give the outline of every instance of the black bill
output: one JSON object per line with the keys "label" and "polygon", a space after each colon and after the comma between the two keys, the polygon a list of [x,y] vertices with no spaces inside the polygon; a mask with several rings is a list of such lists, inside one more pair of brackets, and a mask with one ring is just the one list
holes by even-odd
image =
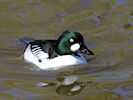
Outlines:
{"label": "black bill", "polygon": [[82,53],[88,55],[94,55],[94,53],[88,49],[85,45],[81,45],[83,46],[80,48],[80,53]]}

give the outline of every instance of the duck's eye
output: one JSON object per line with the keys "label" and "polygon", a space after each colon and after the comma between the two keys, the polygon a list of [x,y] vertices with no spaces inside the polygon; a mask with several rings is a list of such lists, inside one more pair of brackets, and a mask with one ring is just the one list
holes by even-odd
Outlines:
{"label": "duck's eye", "polygon": [[71,38],[69,41],[72,43],[74,42],[74,39]]}

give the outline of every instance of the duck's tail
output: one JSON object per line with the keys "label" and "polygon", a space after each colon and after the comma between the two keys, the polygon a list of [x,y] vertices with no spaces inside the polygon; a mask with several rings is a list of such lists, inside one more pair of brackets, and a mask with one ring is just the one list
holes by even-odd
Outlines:
{"label": "duck's tail", "polygon": [[18,41],[18,44],[23,47],[26,48],[29,43],[35,39],[28,37],[22,37],[24,38],[20,38]]}

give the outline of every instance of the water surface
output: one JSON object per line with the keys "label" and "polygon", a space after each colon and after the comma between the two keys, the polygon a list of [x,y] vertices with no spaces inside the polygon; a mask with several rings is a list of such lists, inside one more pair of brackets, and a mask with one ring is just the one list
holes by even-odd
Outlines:
{"label": "water surface", "polygon": [[[0,100],[44,100],[42,99],[49,100],[109,100],[132,100],[133,98],[133,35],[133,0],[71,0],[70,1],[64,0],[24,0],[20,1],[8,0],[0,0],[0,66]],[[31,37],[37,39],[56,39],[65,29],[73,29],[82,33],[85,38],[85,42],[90,49],[95,53],[95,57],[89,60],[88,64],[84,65],[76,65],[67,67],[60,70],[54,71],[41,71],[36,68],[36,66],[26,63],[20,56],[22,55],[23,51],[22,47],[18,45],[18,39],[22,37]]]}

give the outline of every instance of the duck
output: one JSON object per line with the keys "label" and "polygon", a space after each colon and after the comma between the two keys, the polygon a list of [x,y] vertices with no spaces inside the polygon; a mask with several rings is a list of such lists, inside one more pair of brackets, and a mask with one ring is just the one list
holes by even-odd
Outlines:
{"label": "duck", "polygon": [[26,46],[23,55],[24,60],[33,64],[37,66],[39,69],[46,70],[50,69],[54,70],[65,67],[70,65],[83,64],[87,64],[87,60],[86,59],[84,56],[84,54],[89,56],[90,55],[94,55],[94,53],[90,50],[87,47],[84,42],[84,39],[81,33],[71,30],[66,30],[59,36],[57,40],[36,40],[32,39],[28,42],[27,43],[26,39],[21,39],[21,43],[22,41]]}

